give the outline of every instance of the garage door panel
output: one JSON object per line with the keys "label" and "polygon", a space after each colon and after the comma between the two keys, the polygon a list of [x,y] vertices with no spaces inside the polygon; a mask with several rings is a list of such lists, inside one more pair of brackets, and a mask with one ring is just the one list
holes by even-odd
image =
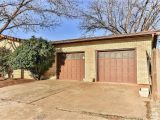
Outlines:
{"label": "garage door panel", "polygon": [[[70,60],[68,60],[68,66],[72,66],[72,61]],[[67,78],[68,76],[68,80],[69,79],[73,78],[71,76],[71,74],[68,74]],[[71,73],[71,69],[72,68],[68,67],[68,73]]]}
{"label": "garage door panel", "polygon": [[103,79],[110,79],[110,64],[109,63],[110,61],[107,57],[105,60],[105,66],[104,71],[108,74],[104,74],[105,78]]}
{"label": "garage door panel", "polygon": [[79,60],[77,60],[76,65],[78,67],[80,67],[81,61]]}
{"label": "garage door panel", "polygon": [[117,61],[117,81],[120,82],[123,80],[122,75],[123,72],[121,71],[123,70],[122,67],[123,63],[123,59],[122,58],[118,58]]}
{"label": "garage door panel", "polygon": [[[66,71],[69,70],[67,68],[69,67],[67,66],[68,64],[67,65],[68,61],[65,61],[64,67],[64,71]],[[65,78],[67,77],[67,76],[66,72],[63,73]]]}
{"label": "garage door panel", "polygon": [[59,53],[57,56],[57,77],[58,79],[69,80],[82,80],[84,77],[84,53]]}
{"label": "garage door panel", "polygon": [[[82,74],[76,74],[77,76],[76,75],[77,78],[75,79],[79,80],[81,75]],[[77,69],[77,73],[80,73],[80,69]]]}
{"label": "garage door panel", "polygon": [[103,75],[104,76],[103,70],[101,69],[104,61],[102,60],[104,59],[99,59],[98,62],[100,63],[98,67],[99,69],[98,68],[99,74],[99,79],[103,80],[104,79]]}
{"label": "garage door panel", "polygon": [[136,83],[136,63],[135,54],[135,50],[122,50],[118,51],[119,50],[115,51],[111,51],[107,52],[107,51],[98,52],[98,61],[97,59],[98,65],[98,80],[101,82],[114,82],[131,83]]}
{"label": "garage door panel", "polygon": [[129,68],[129,73],[128,73],[132,82],[134,82],[135,78],[136,79],[135,75],[136,77],[135,71],[134,73],[135,67],[136,66],[133,66]]}
{"label": "garage door panel", "polygon": [[[72,79],[75,80],[76,80],[76,68],[72,67]],[[70,74],[70,73],[69,72],[69,74]]]}
{"label": "garage door panel", "polygon": [[115,80],[115,76],[114,69],[111,69],[111,74],[110,72],[111,77],[110,78],[110,82],[117,82]]}

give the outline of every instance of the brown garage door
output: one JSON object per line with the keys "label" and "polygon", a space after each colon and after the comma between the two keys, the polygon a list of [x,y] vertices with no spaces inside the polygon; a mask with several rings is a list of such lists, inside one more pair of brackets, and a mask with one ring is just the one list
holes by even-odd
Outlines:
{"label": "brown garage door", "polygon": [[57,57],[57,78],[63,80],[83,80],[84,76],[84,53],[59,53]]}
{"label": "brown garage door", "polygon": [[135,50],[120,50],[118,51],[104,51],[98,52],[98,72],[97,70],[98,76],[98,81],[103,82],[112,82],[129,83],[136,83],[136,57]]}

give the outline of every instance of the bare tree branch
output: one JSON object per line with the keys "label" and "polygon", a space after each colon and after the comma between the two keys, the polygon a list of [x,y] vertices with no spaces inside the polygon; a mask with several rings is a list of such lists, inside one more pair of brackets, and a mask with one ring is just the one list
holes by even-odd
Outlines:
{"label": "bare tree branch", "polygon": [[30,30],[34,30],[32,31],[42,28],[47,28],[56,27],[54,26],[60,23],[60,17],[64,17],[73,18],[77,16],[77,15],[74,11],[74,9],[77,9],[77,4],[76,0],[4,0],[0,2],[0,34],[7,30],[16,29],[23,29],[27,31]]}
{"label": "bare tree branch", "polygon": [[110,32],[114,34],[132,33],[144,31],[147,31],[160,28],[160,0],[92,0],[87,10],[84,10],[80,11],[81,15],[81,20],[83,21],[79,24],[81,29],[86,31],[87,32],[92,32],[98,30],[103,30],[106,32]]}

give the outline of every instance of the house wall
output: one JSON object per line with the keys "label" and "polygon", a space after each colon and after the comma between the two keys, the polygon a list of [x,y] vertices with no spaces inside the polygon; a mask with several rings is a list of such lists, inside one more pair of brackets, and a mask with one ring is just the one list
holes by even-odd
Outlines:
{"label": "house wall", "polygon": [[11,50],[14,51],[14,49],[20,45],[20,43],[19,42],[15,42],[10,40],[4,39],[5,40],[1,40],[0,43],[0,47],[6,47],[6,48]]}
{"label": "house wall", "polygon": [[[99,50],[105,50],[118,49],[131,48],[135,48],[136,50],[137,58],[137,83],[140,84],[149,84],[148,70],[146,54],[147,51],[149,55],[151,54],[152,44],[152,37],[136,37],[134,38],[115,39],[109,40],[98,41],[86,42],[77,43],[65,44],[57,45],[55,46],[58,52],[75,52],[84,51],[85,53],[85,76],[84,81],[88,81],[93,82],[91,81],[95,78],[96,79],[97,74],[96,76],[97,71],[96,66],[96,51]],[[53,65],[47,73],[48,75],[50,72],[50,76],[51,74],[55,76],[55,62]]]}
{"label": "house wall", "polygon": [[[16,48],[17,47],[20,45],[20,42],[12,41],[13,40],[3,39],[5,40],[1,40],[0,43],[0,47],[6,47],[6,48],[11,50],[13,52]],[[19,68],[18,70],[14,70],[12,76],[13,74],[13,78],[21,78],[21,71]],[[30,72],[25,70],[24,73],[24,78],[28,79],[32,79]],[[7,75],[4,77],[9,77]]]}
{"label": "house wall", "polygon": [[[17,69],[19,70],[14,70],[12,76],[13,74],[13,78],[21,78],[21,69]],[[33,79],[31,75],[30,71],[24,70],[24,78],[27,79]]]}

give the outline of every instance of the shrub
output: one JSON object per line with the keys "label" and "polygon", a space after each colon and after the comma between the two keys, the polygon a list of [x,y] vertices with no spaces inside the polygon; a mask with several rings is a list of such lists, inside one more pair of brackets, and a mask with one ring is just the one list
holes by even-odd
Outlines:
{"label": "shrub", "polygon": [[4,47],[0,47],[0,74],[4,77],[7,73],[9,78],[11,77],[11,75],[12,69],[8,61],[9,61],[9,57],[11,53],[11,50],[8,49]]}
{"label": "shrub", "polygon": [[16,69],[24,69],[29,70],[32,74],[32,76],[36,79],[41,80],[44,73],[49,69],[54,61],[54,56],[55,50],[52,44],[46,40],[45,40],[42,38],[37,38],[33,36],[32,38],[23,42],[13,53],[10,58],[10,62],[13,68]]}

